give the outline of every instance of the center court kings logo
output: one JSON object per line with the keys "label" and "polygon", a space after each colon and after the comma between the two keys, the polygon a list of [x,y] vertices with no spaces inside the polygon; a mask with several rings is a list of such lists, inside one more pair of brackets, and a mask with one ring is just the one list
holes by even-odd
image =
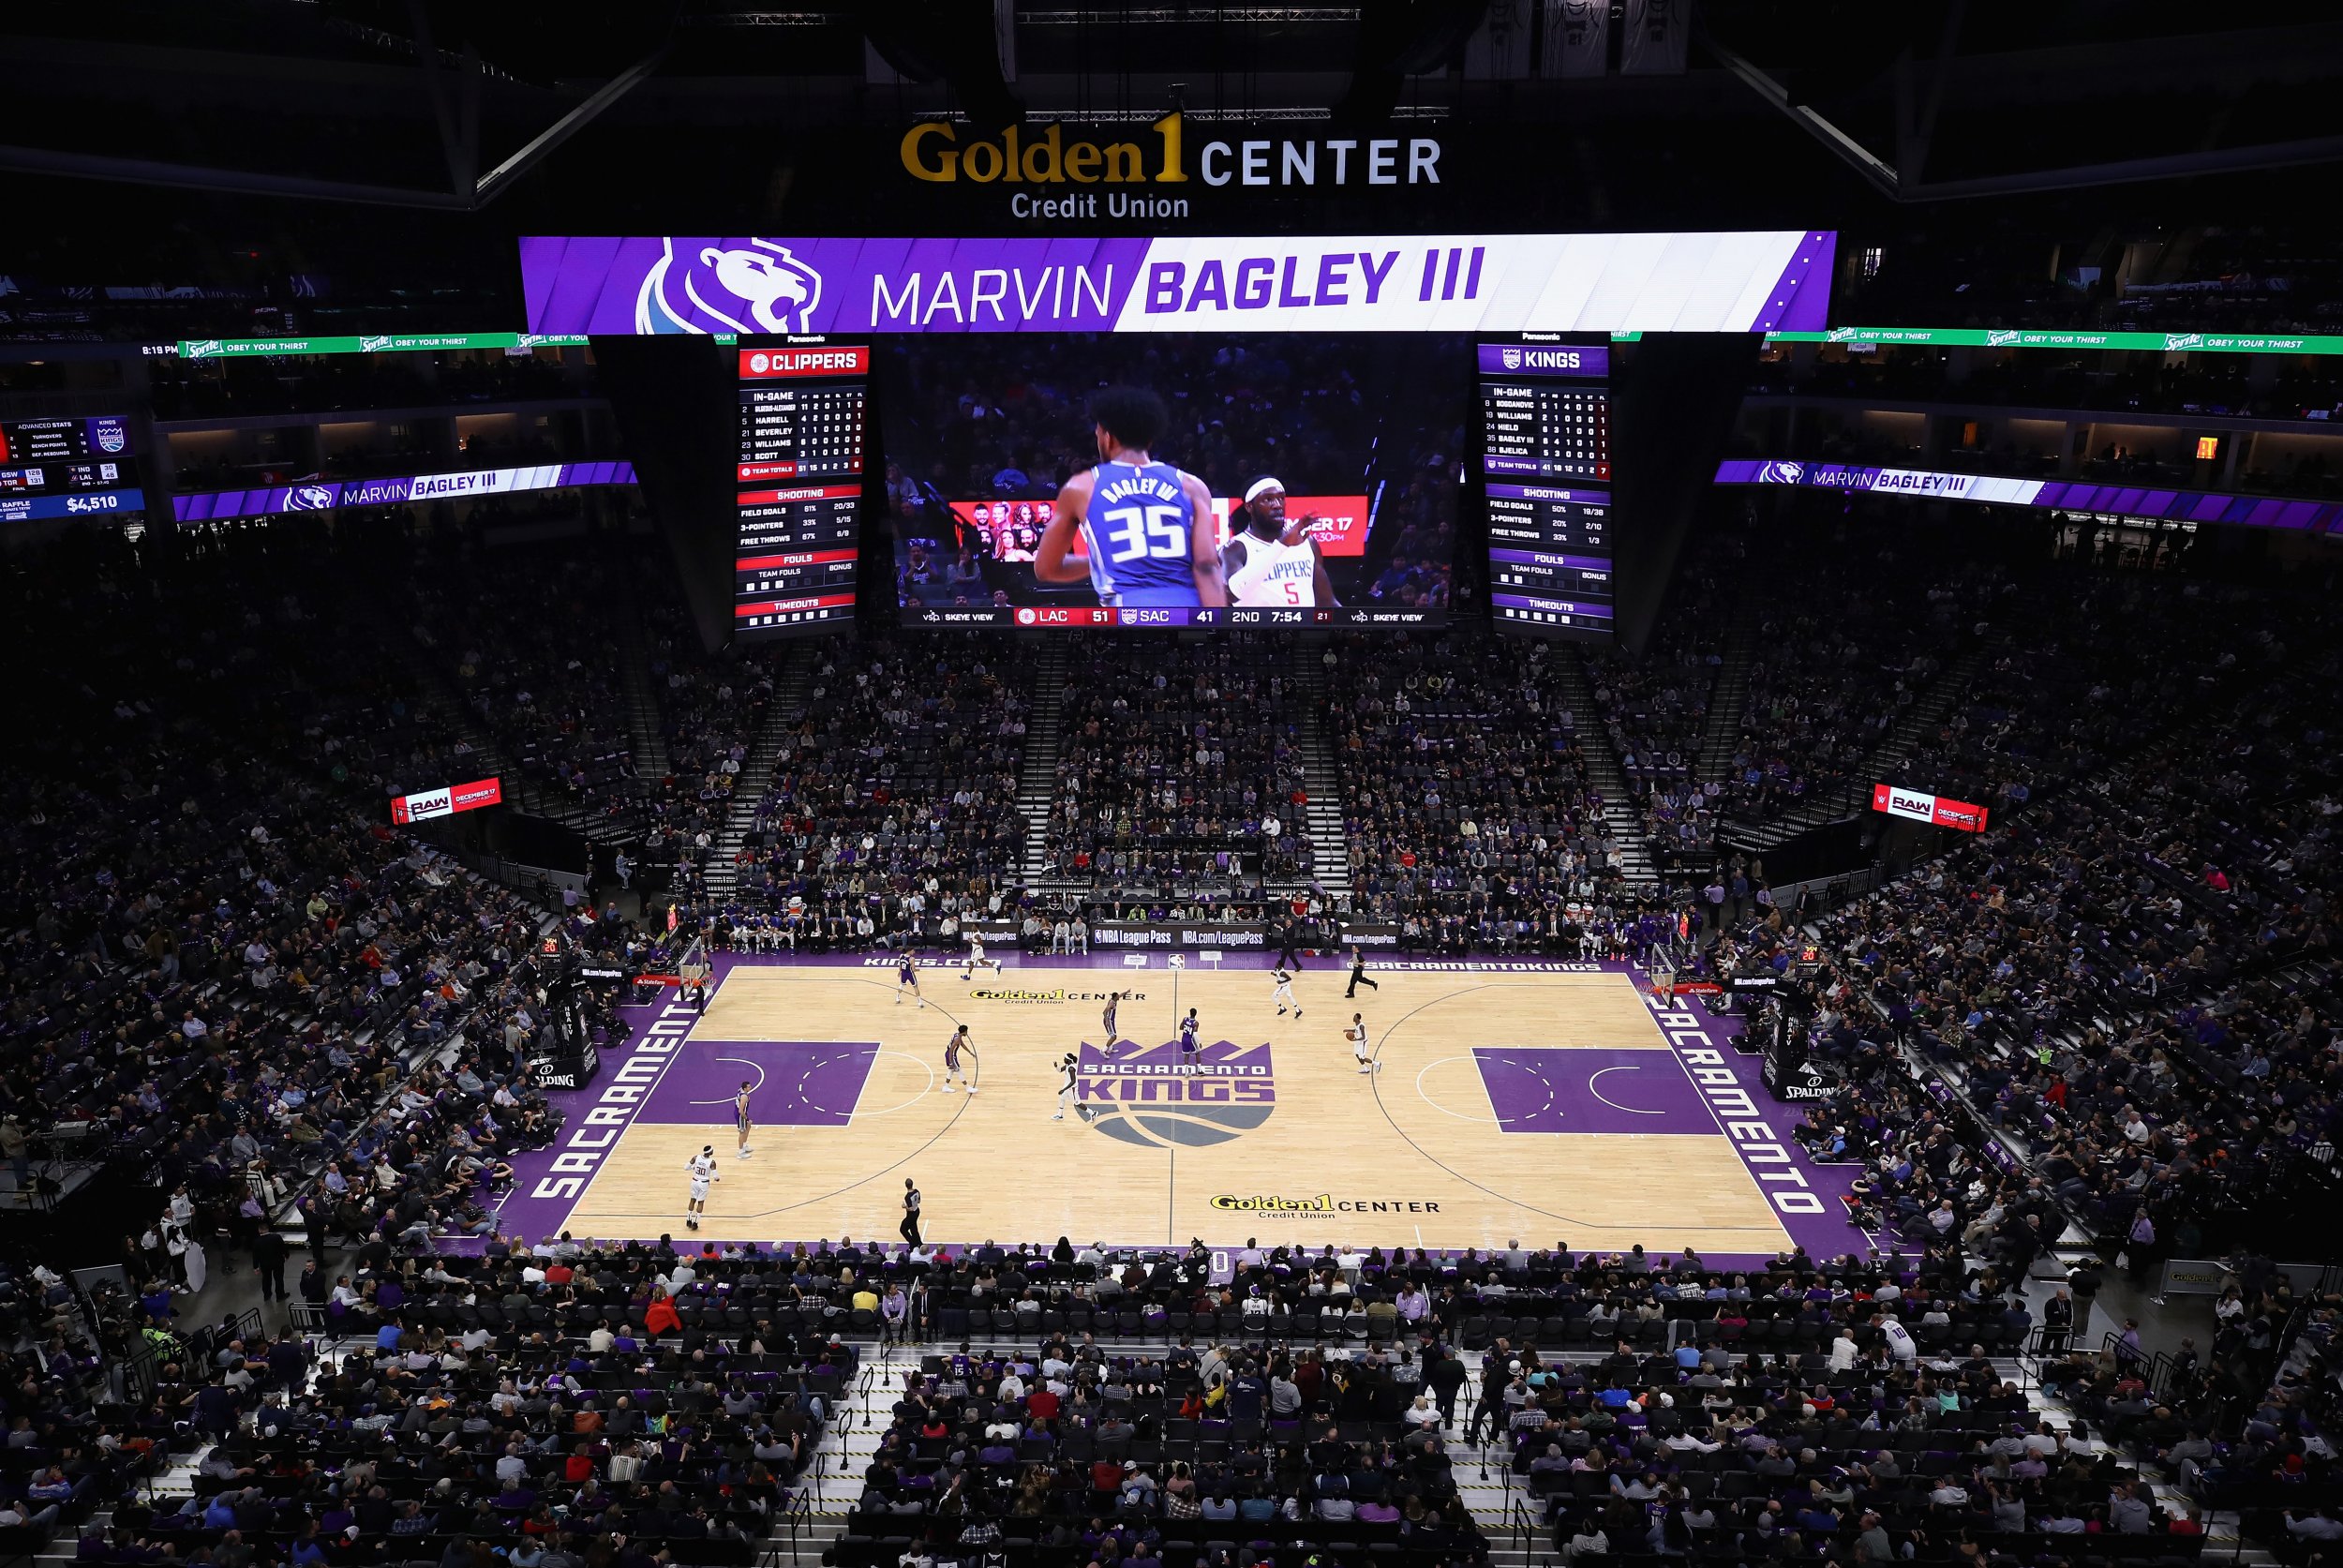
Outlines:
{"label": "center court kings logo", "polygon": [[694,255],[678,255],[673,238],[662,239],[662,254],[643,278],[634,306],[634,331],[643,334],[706,334],[722,331],[780,334],[807,333],[822,294],[822,275],[776,240],[752,239],[743,246],[703,246]]}
{"label": "center court kings logo", "polygon": [[1206,1045],[1198,1053],[1194,1072],[1184,1071],[1177,1043],[1125,1051],[1110,1059],[1100,1046],[1085,1041],[1079,1052],[1077,1110],[1079,1118],[1111,1138],[1146,1149],[1196,1148],[1231,1142],[1266,1123],[1276,1107],[1276,1082],[1270,1044],[1245,1047],[1224,1040]]}

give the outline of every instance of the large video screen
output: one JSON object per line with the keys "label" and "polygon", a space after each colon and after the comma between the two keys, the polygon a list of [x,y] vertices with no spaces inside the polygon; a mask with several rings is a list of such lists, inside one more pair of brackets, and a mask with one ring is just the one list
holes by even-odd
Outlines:
{"label": "large video screen", "polygon": [[1421,626],[1444,623],[1449,613],[1455,523],[1475,365],[1473,338],[1465,335],[1007,335],[882,339],[875,365],[900,616],[905,625],[1206,627],[1270,625]]}

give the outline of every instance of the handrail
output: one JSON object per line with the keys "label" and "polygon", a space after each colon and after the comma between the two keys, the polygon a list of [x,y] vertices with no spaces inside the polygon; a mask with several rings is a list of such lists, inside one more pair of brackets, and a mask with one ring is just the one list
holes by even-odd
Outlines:
{"label": "handrail", "polygon": [[[1514,1533],[1515,1552],[1526,1561],[1529,1554],[1529,1544],[1542,1527],[1542,1522],[1533,1518],[1525,1499],[1515,1499],[1507,1506],[1505,1514],[1506,1527]],[[1507,1468],[1510,1475],[1510,1464]]]}
{"label": "handrail", "polygon": [[[800,1560],[801,1537],[810,1534],[812,1529],[810,1501],[804,1492],[794,1493],[783,1509],[780,1522],[785,1527],[787,1543],[793,1568]],[[778,1564],[780,1547],[777,1544],[770,1551],[770,1562]]]}

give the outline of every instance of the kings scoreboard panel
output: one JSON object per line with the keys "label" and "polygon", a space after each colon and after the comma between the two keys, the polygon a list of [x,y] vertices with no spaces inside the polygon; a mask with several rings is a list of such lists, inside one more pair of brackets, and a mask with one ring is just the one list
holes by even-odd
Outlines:
{"label": "kings scoreboard panel", "polygon": [[735,635],[751,639],[825,630],[854,619],[857,597],[858,520],[864,482],[863,457],[869,347],[811,339],[738,348],[739,445],[736,472],[737,497]]}
{"label": "kings scoreboard panel", "polygon": [[1481,343],[1478,350],[1492,611],[1497,628],[1607,640],[1613,635],[1614,586],[1607,346],[1525,336]]}
{"label": "kings scoreboard panel", "polygon": [[143,510],[143,498],[130,447],[128,421],[115,416],[0,421],[0,522]]}

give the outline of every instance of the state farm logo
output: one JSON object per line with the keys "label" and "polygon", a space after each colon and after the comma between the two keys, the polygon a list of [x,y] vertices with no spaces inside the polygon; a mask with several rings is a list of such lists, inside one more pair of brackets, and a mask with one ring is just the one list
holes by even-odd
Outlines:
{"label": "state farm logo", "polygon": [[1244,1047],[1223,1040],[1201,1047],[1192,1064],[1184,1063],[1176,1041],[1108,1056],[1099,1046],[1084,1041],[1079,1053],[1077,1115],[1096,1129],[1125,1143],[1151,1149],[1208,1146],[1230,1142],[1265,1124],[1276,1108],[1276,1083],[1269,1044]]}

